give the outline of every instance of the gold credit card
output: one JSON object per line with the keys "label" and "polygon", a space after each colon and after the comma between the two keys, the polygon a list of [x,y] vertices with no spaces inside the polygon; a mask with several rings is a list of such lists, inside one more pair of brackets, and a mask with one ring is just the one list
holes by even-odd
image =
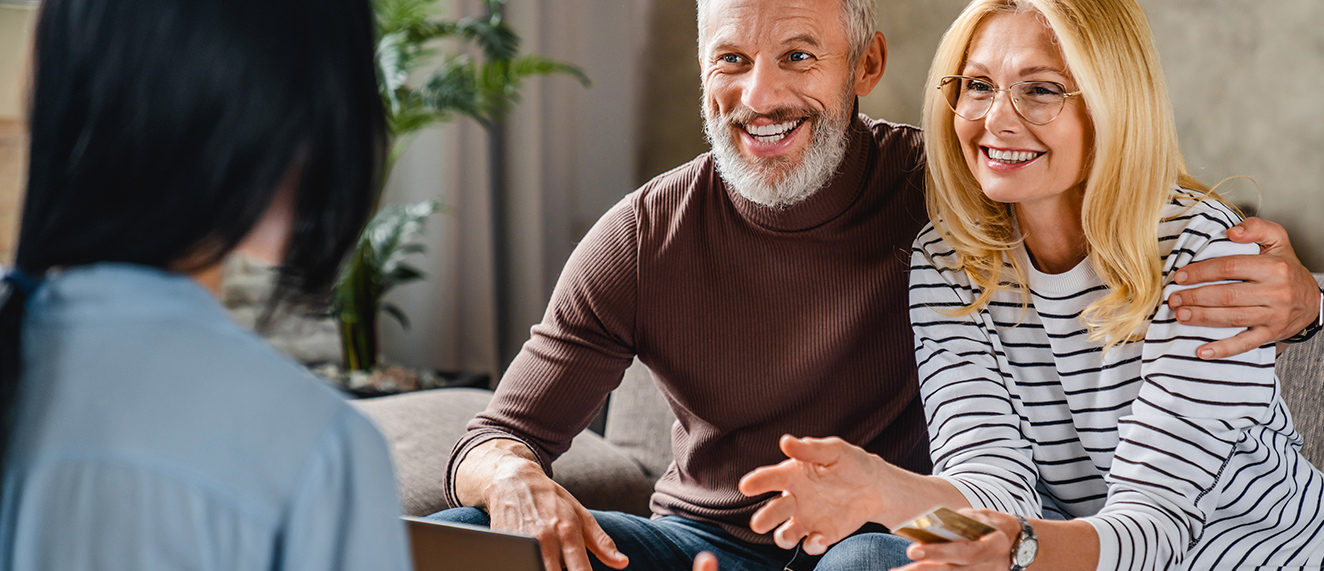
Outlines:
{"label": "gold credit card", "polygon": [[976,540],[997,530],[992,526],[944,507],[940,507],[907,523],[892,531],[892,533],[919,543],[945,543],[955,541]]}

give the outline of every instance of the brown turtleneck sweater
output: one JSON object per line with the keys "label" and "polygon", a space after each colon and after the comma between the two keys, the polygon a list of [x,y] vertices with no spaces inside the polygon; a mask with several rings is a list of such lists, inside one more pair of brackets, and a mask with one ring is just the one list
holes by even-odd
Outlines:
{"label": "brown turtleneck sweater", "polygon": [[922,473],[930,472],[924,415],[918,393],[913,337],[908,321],[907,278],[912,242],[925,222],[921,132],[916,128],[859,118],[853,124],[850,149],[834,181],[808,199],[784,210],[755,205],[724,184],[709,153],[654,179],[607,211],[575,250],[562,273],[543,320],[506,373],[488,409],[473,420],[452,453],[446,481],[451,503],[458,504],[452,480],[456,466],[474,446],[498,437],[525,442],[546,470],[589,422],[636,355],[651,369],[680,423],[672,435],[676,464],[657,483],[651,503],[654,514],[673,514],[718,524],[746,542],[772,543],[748,529],[748,519],[765,498],[746,498],[735,489],[739,478],[754,468],[785,460],[777,445],[780,435],[839,436],[905,468]]}

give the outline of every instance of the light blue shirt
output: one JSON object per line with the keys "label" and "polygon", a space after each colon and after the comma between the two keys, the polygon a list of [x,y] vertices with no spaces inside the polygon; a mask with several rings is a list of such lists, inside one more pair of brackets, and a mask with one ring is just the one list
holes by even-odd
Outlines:
{"label": "light blue shirt", "polygon": [[103,264],[70,270],[43,283],[29,303],[23,329],[23,369],[15,429],[3,481],[3,504],[0,508],[0,569],[193,570],[404,570],[410,566],[388,450],[382,436],[335,391],[256,336],[237,327],[210,293],[185,276],[131,265]]}

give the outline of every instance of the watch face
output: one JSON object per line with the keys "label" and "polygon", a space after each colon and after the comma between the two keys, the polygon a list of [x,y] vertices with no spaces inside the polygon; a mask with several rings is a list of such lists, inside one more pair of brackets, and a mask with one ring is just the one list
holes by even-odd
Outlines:
{"label": "watch face", "polygon": [[1024,538],[1016,545],[1015,562],[1018,566],[1024,567],[1033,562],[1037,553],[1037,540],[1030,538]]}

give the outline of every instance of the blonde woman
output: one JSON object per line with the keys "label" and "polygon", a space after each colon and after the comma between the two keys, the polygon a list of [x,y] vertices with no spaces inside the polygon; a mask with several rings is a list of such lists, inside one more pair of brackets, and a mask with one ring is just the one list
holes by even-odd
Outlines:
{"label": "blonde woman", "polygon": [[1182,325],[1163,301],[1177,289],[1173,274],[1188,263],[1251,251],[1225,237],[1240,216],[1188,173],[1179,150],[1163,77],[1145,16],[1134,0],[976,0],[945,35],[931,70],[925,113],[931,223],[917,239],[912,260],[911,317],[936,475],[912,475],[837,439],[782,439],[791,461],[753,472],[741,483],[744,493],[784,492],[753,517],[751,526],[789,545],[803,538],[812,554],[869,520],[894,527],[938,505],[965,509],[999,529],[982,540],[910,547],[911,569],[1151,569],[1318,568],[1324,561],[1324,476],[1305,460],[1274,375],[1273,345],[1222,360],[1200,360],[1195,348],[1238,331]]}

